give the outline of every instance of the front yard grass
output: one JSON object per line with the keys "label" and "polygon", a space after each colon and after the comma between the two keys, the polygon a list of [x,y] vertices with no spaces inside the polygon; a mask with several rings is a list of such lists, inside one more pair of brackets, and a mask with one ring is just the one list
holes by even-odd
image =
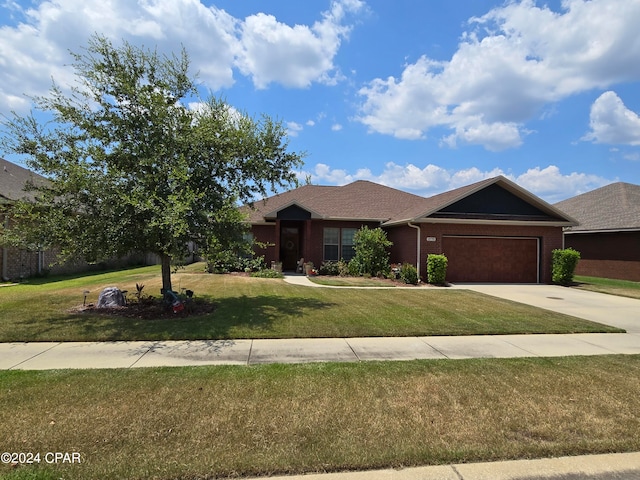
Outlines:
{"label": "front yard grass", "polygon": [[195,291],[195,297],[216,303],[215,311],[211,314],[150,320],[92,313],[71,313],[70,309],[83,303],[83,291],[90,290],[87,301],[96,303],[99,292],[105,287],[114,285],[129,292],[130,299],[137,283],[145,284],[143,293],[159,295],[161,283],[159,267],[146,267],[79,277],[40,280],[0,289],[0,342],[40,341],[87,341],[199,339],[391,336],[516,334],[527,333],[566,333],[621,332],[615,328],[469,291],[432,288],[417,289],[325,289],[290,285],[279,279],[266,279],[232,275],[214,275],[197,272],[197,265],[173,275],[174,289],[187,288]]}
{"label": "front yard grass", "polygon": [[623,280],[583,276],[574,276],[575,288],[604,293],[640,299],[640,282],[636,282]]}
{"label": "front yard grass", "polygon": [[197,316],[178,316],[162,319],[140,319],[92,313],[71,313],[70,309],[83,303],[83,291],[90,290],[87,302],[97,302],[99,292],[105,287],[114,285],[129,292],[130,299],[137,283],[145,284],[143,293],[159,295],[161,283],[159,267],[146,267],[79,277],[39,280],[24,284],[0,289],[0,342],[43,341],[181,340],[194,339],[392,336],[435,335],[472,335],[538,333],[620,332],[614,328],[469,291],[432,288],[417,289],[337,289],[313,288],[290,285],[279,279],[267,279],[233,275],[215,275],[200,273],[197,265],[174,274],[174,289],[187,288],[195,291],[195,297],[216,303],[214,313]]}
{"label": "front yard grass", "polygon": [[638,390],[640,355],[587,357],[350,363],[113,370],[0,371],[0,435],[3,452],[80,452],[82,464],[0,466],[0,477],[11,479],[83,479],[87,478],[168,479],[210,478],[368,469],[630,451],[640,451],[640,398]]}

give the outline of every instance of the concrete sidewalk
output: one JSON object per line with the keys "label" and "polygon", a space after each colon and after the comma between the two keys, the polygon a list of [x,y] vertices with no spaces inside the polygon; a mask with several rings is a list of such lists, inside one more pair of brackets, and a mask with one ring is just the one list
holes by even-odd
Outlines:
{"label": "concrete sidewalk", "polygon": [[623,453],[619,454],[593,455],[544,459],[495,462],[419,467],[394,470],[390,469],[373,471],[269,477],[272,480],[544,480],[640,480],[640,453]]}
{"label": "concrete sidewalk", "polygon": [[172,341],[80,342],[0,343],[0,369],[46,370],[53,369],[121,368],[202,365],[249,365],[271,363],[348,362],[386,360],[543,357],[578,355],[640,354],[640,334],[592,334],[533,335],[396,337],[228,340]]}

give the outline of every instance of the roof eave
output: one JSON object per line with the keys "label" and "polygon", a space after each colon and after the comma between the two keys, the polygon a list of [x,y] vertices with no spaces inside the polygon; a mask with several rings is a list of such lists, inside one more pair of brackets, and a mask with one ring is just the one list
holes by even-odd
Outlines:
{"label": "roof eave", "polygon": [[539,226],[562,227],[574,226],[574,223],[560,220],[551,220],[547,221],[541,220],[507,220],[485,219],[464,219],[442,218],[421,218],[419,219],[414,219],[402,222],[394,222],[393,225],[397,225],[401,223],[432,224],[460,224],[491,225],[529,226]]}
{"label": "roof eave", "polygon": [[636,232],[640,231],[640,227],[630,227],[628,228],[616,228],[600,229],[578,230],[566,230],[564,234],[584,234],[605,233],[617,233],[632,232]]}

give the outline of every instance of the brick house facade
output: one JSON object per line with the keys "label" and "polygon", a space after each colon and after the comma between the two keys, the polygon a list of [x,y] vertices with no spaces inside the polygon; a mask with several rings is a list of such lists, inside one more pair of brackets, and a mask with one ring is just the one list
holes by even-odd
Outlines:
{"label": "brick house facade", "polygon": [[264,255],[267,262],[281,262],[284,270],[293,270],[300,259],[320,265],[325,261],[349,257],[351,237],[354,231],[365,225],[371,228],[382,227],[393,244],[389,252],[391,263],[410,263],[417,266],[421,278],[426,276],[426,261],[429,254],[446,254],[449,260],[448,280],[458,282],[551,283],[551,250],[563,247],[563,228],[578,224],[570,217],[504,177],[500,176],[427,198],[421,197],[370,182],[360,181],[338,187],[307,185],[266,199],[244,209],[256,240],[270,244],[266,249],[257,249],[255,254]]}

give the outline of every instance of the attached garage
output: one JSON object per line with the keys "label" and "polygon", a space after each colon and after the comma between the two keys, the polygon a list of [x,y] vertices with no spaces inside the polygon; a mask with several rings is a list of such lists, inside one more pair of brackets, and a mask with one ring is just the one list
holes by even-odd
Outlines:
{"label": "attached garage", "polygon": [[538,283],[540,279],[540,238],[528,237],[458,236],[447,236],[442,236],[443,253],[448,257],[447,280],[451,282],[483,282],[506,283]]}

